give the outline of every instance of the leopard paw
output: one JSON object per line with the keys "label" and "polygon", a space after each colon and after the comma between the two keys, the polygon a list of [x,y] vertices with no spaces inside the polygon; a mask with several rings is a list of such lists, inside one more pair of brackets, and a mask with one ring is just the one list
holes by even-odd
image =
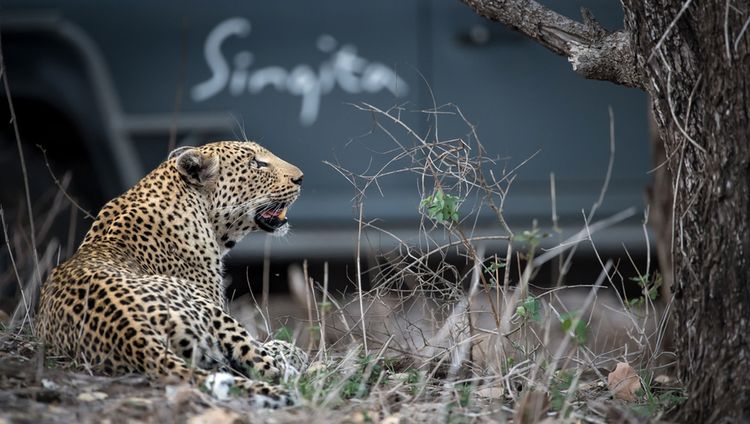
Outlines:
{"label": "leopard paw", "polygon": [[283,371],[282,378],[287,379],[298,375],[306,369],[309,363],[308,356],[305,351],[293,344],[280,340],[272,340],[263,344],[263,348],[273,357],[281,370]]}

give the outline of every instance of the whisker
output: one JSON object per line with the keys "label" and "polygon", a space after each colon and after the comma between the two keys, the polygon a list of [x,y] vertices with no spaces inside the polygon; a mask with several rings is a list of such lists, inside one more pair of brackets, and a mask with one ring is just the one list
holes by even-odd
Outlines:
{"label": "whisker", "polygon": [[215,209],[214,208],[214,212],[219,212],[227,210],[231,210],[231,211],[247,207],[249,206],[257,209],[265,205],[269,205],[273,202],[271,200],[265,197],[251,199],[245,202],[229,205]]}

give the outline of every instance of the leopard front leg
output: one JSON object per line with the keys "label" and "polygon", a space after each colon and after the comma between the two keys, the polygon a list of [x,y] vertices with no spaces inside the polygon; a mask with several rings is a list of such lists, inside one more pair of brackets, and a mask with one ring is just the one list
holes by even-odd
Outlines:
{"label": "leopard front leg", "polygon": [[127,365],[133,370],[143,372],[156,379],[166,378],[186,382],[195,382],[198,386],[205,387],[214,396],[221,399],[226,398],[233,392],[240,397],[245,397],[253,406],[263,408],[276,408],[298,404],[298,399],[295,393],[283,387],[222,372],[213,372],[203,369],[190,367],[184,358],[175,353],[168,345],[164,338],[159,336],[148,323],[130,319],[124,329],[123,335],[133,334],[130,337],[126,336],[121,343],[113,347],[114,353],[127,361]]}
{"label": "leopard front leg", "polygon": [[216,307],[214,311],[211,326],[211,330],[215,336],[224,355],[233,369],[252,378],[259,376],[266,378],[277,378],[281,376],[281,372],[286,363],[278,360],[265,346],[256,340],[232,317]]}

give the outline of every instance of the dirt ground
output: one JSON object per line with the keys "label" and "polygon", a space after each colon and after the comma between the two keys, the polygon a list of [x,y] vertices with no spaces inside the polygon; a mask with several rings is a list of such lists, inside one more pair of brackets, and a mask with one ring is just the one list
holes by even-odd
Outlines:
{"label": "dirt ground", "polygon": [[61,362],[50,359],[44,360],[42,353],[34,343],[22,338],[11,338],[3,341],[0,347],[0,422],[16,423],[129,422],[180,422],[199,412],[202,406],[198,395],[194,400],[189,392],[169,400],[164,386],[155,385],[142,376],[106,377],[90,375],[83,370],[66,369]]}
{"label": "dirt ground", "polygon": [[[614,422],[629,423],[650,422],[649,418],[634,413],[632,409],[611,400],[604,385],[594,383],[579,391],[580,401],[573,402],[578,410],[564,421],[546,413],[550,401],[546,397],[522,396],[514,401],[496,389],[472,387],[471,392],[447,390],[440,384],[430,384],[420,396],[410,399],[387,385],[371,391],[367,397],[331,402],[307,402],[302,406],[279,410],[254,410],[239,398],[219,401],[198,389],[186,385],[174,386],[158,383],[138,375],[108,377],[92,375],[83,368],[73,368],[61,359],[45,358],[38,345],[27,336],[4,334],[0,342],[0,423],[188,423],[192,424],[247,423],[366,423],[483,423],[506,422],[534,423],[581,422],[604,423]],[[472,405],[462,405],[461,399],[470,399]]]}
{"label": "dirt ground", "polygon": [[252,411],[238,400],[223,403],[190,386],[170,386],[151,381],[144,376],[134,375],[111,377],[92,375],[84,369],[75,369],[65,365],[64,361],[51,358],[45,359],[38,345],[23,336],[15,337],[6,334],[0,344],[0,424],[11,423],[140,423],[233,423],[266,421],[279,423],[299,421],[300,411]]}
{"label": "dirt ground", "polygon": [[[219,401],[194,387],[185,385],[173,386],[151,381],[144,376],[134,375],[111,377],[93,375],[84,369],[70,367],[63,359],[45,358],[38,345],[25,336],[3,335],[0,344],[0,423],[189,423],[193,424],[244,423],[266,422],[271,423],[328,422],[347,422],[354,423],[377,422],[388,423],[445,421],[439,418],[445,404],[425,403],[410,407],[409,418],[405,420],[396,415],[388,414],[388,408],[373,411],[373,403],[369,401],[355,401],[332,408],[325,408],[309,405],[281,410],[254,410],[240,399]],[[505,418],[504,414],[490,420],[480,419],[471,422],[490,422]]]}

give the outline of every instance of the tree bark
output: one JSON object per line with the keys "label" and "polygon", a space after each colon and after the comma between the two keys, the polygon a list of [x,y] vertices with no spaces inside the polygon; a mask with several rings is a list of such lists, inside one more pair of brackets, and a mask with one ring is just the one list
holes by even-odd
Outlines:
{"label": "tree bark", "polygon": [[657,123],[671,171],[674,202],[673,248],[676,336],[675,340],[680,376],[687,385],[689,398],[682,410],[683,418],[692,422],[716,422],[725,419],[750,419],[750,247],[750,234],[748,227],[750,200],[750,103],[750,38],[746,30],[750,9],[746,2],[734,6],[728,1],[687,1],[625,0],[625,28],[629,30],[639,67],[645,71]]}
{"label": "tree bark", "polygon": [[[671,190],[660,190],[658,180],[651,194],[660,205],[672,205],[672,219],[662,221],[670,225],[674,288],[675,340],[679,374],[688,391],[688,399],[680,410],[684,422],[750,421],[750,235],[750,67],[750,4],[745,0],[622,0],[625,13],[624,30],[616,32],[629,40],[609,47],[613,52],[590,56],[590,62],[602,61],[607,64],[600,72],[597,67],[582,67],[588,72],[577,71],[588,78],[603,79],[646,90],[651,96],[658,133],[663,144],[668,170],[660,175],[671,179]],[[576,64],[575,58],[582,46],[602,45],[607,36],[548,10],[531,0],[462,0],[483,16],[502,22],[527,35]],[[608,60],[619,56],[619,65]]]}

